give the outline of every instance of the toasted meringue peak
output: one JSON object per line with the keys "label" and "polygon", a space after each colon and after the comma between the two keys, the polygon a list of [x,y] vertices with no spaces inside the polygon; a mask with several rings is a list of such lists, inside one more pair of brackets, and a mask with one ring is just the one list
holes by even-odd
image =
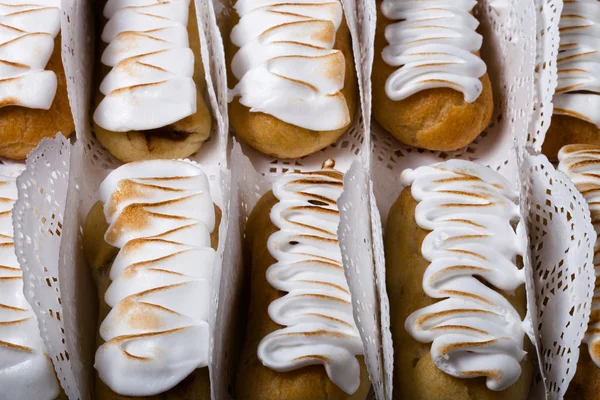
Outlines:
{"label": "toasted meringue peak", "polygon": [[37,109],[50,109],[57,89],[57,77],[53,71],[45,70],[46,65],[54,50],[54,40],[60,31],[61,7],[60,0],[11,0],[0,3],[0,107],[9,106],[19,106]]}
{"label": "toasted meringue peak", "polygon": [[476,4],[476,0],[456,0],[452,1],[438,0],[412,1],[384,0],[381,7],[385,18],[396,22],[387,26],[384,34],[389,45],[381,52],[384,62],[391,66],[400,67],[387,78],[385,89],[387,96],[393,100],[402,100],[418,92],[428,89],[446,87],[462,92],[466,102],[474,102],[482,93],[482,82],[478,79],[486,73],[486,64],[475,54],[481,49],[482,37],[475,31],[480,22],[470,13]]}
{"label": "toasted meringue peak", "polygon": [[348,285],[344,273],[337,233],[340,218],[336,201],[343,191],[343,174],[333,169],[335,164],[333,160],[326,160],[321,170],[309,173],[287,173],[278,178],[273,186],[273,192],[279,202],[273,206],[270,215],[271,221],[279,230],[272,234],[268,241],[268,250],[277,262],[268,268],[266,278],[271,287],[288,293],[269,304],[268,314],[274,322],[285,327],[271,333],[262,339],[258,347],[258,357],[264,365],[277,371],[288,371],[315,364],[323,364],[331,381],[348,394],[354,394],[360,383],[360,368],[356,356],[363,354],[363,346],[353,318],[353,309]]}
{"label": "toasted meringue peak", "polygon": [[488,168],[475,163],[459,160],[454,160],[406,171],[401,178],[411,186],[412,197],[418,202],[415,212],[416,224],[429,232],[423,241],[421,251],[423,257],[430,262],[423,276],[423,289],[427,295],[440,300],[431,305],[413,312],[405,321],[405,327],[412,337],[423,343],[432,342],[431,357],[436,366],[446,373],[459,378],[485,377],[489,390],[503,390],[516,382],[521,373],[520,362],[526,353],[523,348],[525,334],[519,313],[498,290],[512,292],[525,282],[524,271],[516,266],[517,257],[522,254],[523,246],[518,232],[520,228],[513,229],[513,223],[523,224],[517,202],[518,194],[505,178]]}
{"label": "toasted meringue peak", "polygon": [[600,128],[600,64],[600,3],[596,0],[572,0],[564,3],[559,25],[560,35],[559,53],[557,57],[558,81],[556,92],[553,100],[554,106],[554,113],[571,116],[591,123]]}
{"label": "toasted meringue peak", "polygon": [[[590,211],[592,223],[597,234],[594,250],[594,264],[596,276],[600,276],[600,146],[588,145],[566,145],[558,153],[559,163],[558,169],[566,174],[573,182],[577,188],[581,192],[588,204]],[[596,285],[592,302],[592,308],[588,328],[584,340],[587,344],[590,356],[598,367],[600,367],[600,285]]]}
{"label": "toasted meringue peak", "polygon": [[13,239],[12,208],[17,197],[17,189],[14,177],[0,176],[0,387],[2,391],[0,399],[11,399],[51,400],[58,396],[60,389],[54,370],[41,337],[36,316],[24,295],[22,272],[16,257]]}
{"label": "toasted meringue peak", "polygon": [[111,283],[105,294],[105,302],[112,308],[100,327],[100,335],[105,342],[97,349],[95,366],[102,380],[116,393],[127,396],[153,396],[173,388],[194,370],[208,365],[209,331],[208,323],[211,300],[213,267],[215,252],[211,247],[210,234],[215,228],[215,215],[207,177],[196,165],[185,161],[153,160],[125,164],[108,175],[100,187],[100,197],[104,204],[104,212],[109,226],[104,239],[120,250],[111,267],[110,274]]}
{"label": "toasted meringue peak", "polygon": [[283,121],[300,127],[317,131],[337,130],[350,124],[350,117],[345,98],[340,91],[344,88],[345,66],[344,54],[333,48],[337,31],[343,18],[343,10],[339,0],[305,0],[301,1],[265,0],[239,0],[234,7],[241,18],[231,32],[231,41],[240,48],[232,59],[231,70],[239,82],[231,92],[230,98],[240,96],[239,102],[249,108],[251,112],[262,112],[273,116]]}
{"label": "toasted meringue peak", "polygon": [[194,67],[194,54],[190,48],[187,28],[190,0],[108,0],[104,10],[104,16],[109,19],[102,32],[102,40],[109,44],[102,55],[102,63],[112,68],[100,85],[100,92],[105,96],[95,110],[94,121],[103,128],[111,131],[124,132],[134,130],[148,130],[162,127],[180,120],[196,112],[196,87],[193,79]]}

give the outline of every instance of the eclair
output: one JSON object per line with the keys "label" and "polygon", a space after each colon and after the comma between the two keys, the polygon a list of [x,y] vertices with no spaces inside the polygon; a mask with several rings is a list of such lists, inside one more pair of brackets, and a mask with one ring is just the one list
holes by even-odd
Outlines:
{"label": "eclair", "polygon": [[186,161],[152,160],[125,164],[109,174],[99,188],[100,201],[89,211],[83,230],[85,254],[92,269],[98,290],[100,308],[95,367],[97,374],[95,394],[97,400],[141,399],[148,400],[210,399],[210,383],[208,370],[213,266],[215,262],[220,211],[213,203],[207,177],[198,166]]}
{"label": "eclair", "polygon": [[404,189],[390,210],[385,233],[386,282],[390,305],[390,322],[394,351],[393,399],[424,399],[491,399],[527,400],[532,376],[532,362],[525,357],[528,346],[523,321],[526,314],[525,273],[521,265],[525,246],[519,232],[522,227],[517,191],[497,172],[476,163],[459,160],[451,161],[404,171],[401,176]]}
{"label": "eclair", "polygon": [[446,151],[456,150],[469,144],[489,125],[493,112],[493,102],[492,89],[485,62],[478,56],[482,45],[482,36],[476,32],[479,22],[472,14],[476,0],[427,0],[423,1],[377,0],[377,22],[372,80],[373,94],[373,116],[379,124],[402,143],[423,149]]}
{"label": "eclair", "polygon": [[557,57],[557,86],[553,100],[553,116],[542,147],[542,152],[554,161],[561,147],[571,144],[583,144],[600,145],[600,3],[595,0],[570,0],[564,2],[563,8],[559,25],[560,37],[559,51]]}
{"label": "eclair", "polygon": [[67,93],[67,82],[62,62],[61,23],[61,0],[11,0],[0,4],[0,16],[2,20],[0,27],[0,157],[22,160],[44,137],[54,137],[59,131],[68,138],[74,131],[74,124]]}
{"label": "eclair", "polygon": [[14,400],[18,399],[39,400],[67,399],[57,380],[53,364],[40,334],[37,317],[25,297],[22,272],[15,253],[12,219],[12,209],[17,198],[17,186],[14,178],[0,175],[0,316],[0,400]]}
{"label": "eclair", "polygon": [[228,75],[230,90],[229,116],[231,124],[237,135],[249,145],[265,154],[282,158],[297,158],[316,152],[334,143],[350,126],[354,116],[358,93],[351,38],[340,0],[311,0],[300,2],[284,0],[238,0],[232,10],[232,27],[227,55]]}
{"label": "eclair", "polygon": [[103,27],[98,41],[99,54],[98,89],[94,104],[93,120],[95,136],[115,157],[124,162],[151,159],[170,159],[185,158],[195,153],[209,137],[211,129],[211,117],[204,100],[204,94],[206,86],[200,52],[200,41],[194,0],[141,0],[133,2],[126,0],[97,0],[99,25]]}
{"label": "eclair", "polygon": [[245,341],[236,374],[235,395],[238,400],[293,400],[300,399],[323,400],[365,400],[370,388],[370,384],[363,358],[363,346],[354,318],[349,288],[345,277],[337,232],[340,219],[337,201],[343,190],[343,175],[334,169],[333,160],[327,160],[320,171],[302,173],[285,173],[274,182],[273,189],[262,197],[253,209],[246,226],[245,258],[250,264],[250,298]]}

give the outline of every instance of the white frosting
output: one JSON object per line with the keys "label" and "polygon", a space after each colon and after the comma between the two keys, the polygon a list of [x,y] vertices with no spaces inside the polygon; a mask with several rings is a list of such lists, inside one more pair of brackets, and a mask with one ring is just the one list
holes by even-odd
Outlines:
{"label": "white frosting", "polygon": [[[600,146],[586,145],[569,145],[562,148],[558,153],[559,163],[559,169],[570,178],[584,197],[589,205],[592,222],[598,236],[594,248],[594,263],[596,280],[600,280]],[[600,285],[596,285],[592,302],[592,316],[584,340],[588,345],[589,354],[597,366],[600,367],[600,321],[597,317],[600,312]]]}
{"label": "white frosting", "polygon": [[343,190],[343,177],[341,173],[333,169],[333,163],[328,163],[324,169],[310,173],[288,173],[277,179],[273,186],[273,192],[279,201],[271,210],[271,221],[279,230],[272,234],[268,241],[268,251],[278,261],[267,269],[266,279],[271,286],[288,294],[270,303],[268,311],[272,320],[285,327],[271,333],[262,339],[258,347],[258,356],[264,365],[277,371],[283,372],[322,363],[331,381],[348,394],[353,394],[360,386],[360,367],[355,355],[363,355],[363,346],[353,318],[353,311],[349,289],[344,273],[337,235],[339,216],[337,201]]}
{"label": "white frosting", "polygon": [[557,60],[558,76],[558,84],[553,101],[555,114],[569,115],[589,122],[600,128],[600,3],[596,0],[565,0],[559,26],[560,32],[560,46]]}
{"label": "white frosting", "polygon": [[60,390],[52,364],[46,353],[46,349],[40,335],[37,318],[23,293],[23,285],[22,272],[16,257],[13,240],[12,208],[17,197],[17,190],[14,178],[0,176],[0,399],[5,400],[23,399],[32,400],[49,400],[57,397]]}
{"label": "white frosting", "polygon": [[519,314],[506,298],[495,289],[512,292],[525,282],[524,271],[516,267],[517,256],[523,253],[523,245],[512,224],[521,224],[519,206],[515,202],[519,195],[502,176],[482,165],[460,160],[453,160],[432,166],[403,171],[402,182],[411,188],[412,197],[418,202],[415,212],[416,224],[429,232],[422,243],[421,254],[430,263],[423,276],[423,289],[428,296],[442,300],[414,312],[406,319],[405,328],[417,340],[424,343],[432,342],[431,356],[436,366],[450,375],[461,378],[485,377],[489,390],[502,390],[513,384],[521,374],[520,362],[526,353],[523,349],[524,331]]}
{"label": "white frosting", "polygon": [[165,392],[175,386],[196,369],[207,366],[209,354],[209,312],[211,300],[212,270],[215,252],[211,247],[210,236],[215,224],[214,208],[205,174],[195,165],[181,161],[156,160],[129,163],[113,171],[100,186],[100,195],[109,227],[105,235],[106,242],[120,249],[110,269],[111,283],[105,294],[105,302],[112,308],[100,327],[100,335],[105,342],[97,349],[95,366],[102,380],[117,394],[132,396],[150,396]]}
{"label": "white frosting", "polygon": [[0,4],[0,107],[9,106],[20,106],[37,109],[50,109],[57,89],[57,77],[53,71],[44,70],[54,50],[54,40],[60,30],[61,0],[3,0]]}
{"label": "white frosting", "polygon": [[196,112],[196,87],[193,79],[194,67],[194,55],[189,45],[187,28],[190,0],[109,0],[104,9],[104,15],[108,20],[102,34],[102,40],[109,44],[102,55],[101,63],[112,68],[100,85],[100,92],[105,96],[96,109],[93,117],[95,122],[103,128],[111,131],[124,132],[132,130],[148,130],[162,127],[180,120]]}
{"label": "white frosting", "polygon": [[476,32],[479,22],[470,12],[476,4],[476,0],[411,0],[407,1],[397,0],[384,0],[382,4],[382,12],[387,19],[398,22],[388,25],[385,30],[385,37],[389,44],[382,52],[382,58],[388,65],[399,68],[388,77],[385,87],[386,95],[393,100],[402,100],[422,90],[444,87],[454,89],[463,93],[465,102],[474,102],[482,92],[482,82],[478,79],[486,73],[486,66],[476,53],[481,49],[482,37]]}
{"label": "white frosting", "polygon": [[239,0],[234,7],[241,18],[231,33],[231,42],[240,48],[232,59],[231,70],[239,82],[230,93],[230,101],[236,96],[240,96],[239,102],[254,112],[266,113],[293,125],[316,131],[337,130],[350,124],[350,116],[345,98],[341,92],[344,86],[345,62],[343,52],[333,49],[337,30],[343,18],[343,11],[339,0]]}

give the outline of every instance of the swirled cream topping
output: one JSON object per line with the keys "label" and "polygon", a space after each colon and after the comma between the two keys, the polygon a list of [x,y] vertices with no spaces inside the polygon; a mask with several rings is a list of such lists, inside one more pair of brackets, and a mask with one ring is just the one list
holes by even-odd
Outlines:
{"label": "swirled cream topping", "polygon": [[196,112],[196,86],[193,79],[194,67],[194,54],[190,48],[187,28],[190,0],[109,0],[104,9],[104,15],[108,20],[102,33],[102,40],[109,44],[103,53],[101,61],[105,65],[112,68],[100,85],[100,92],[105,96],[95,110],[94,121],[103,128],[111,131],[124,132],[132,130],[147,130],[159,128],[178,121]]}
{"label": "swirled cream topping", "polygon": [[0,3],[0,107],[9,106],[20,106],[37,109],[49,109],[53,101],[57,88],[57,75],[52,71],[44,70],[54,50],[54,40],[60,31],[61,0],[5,0]]}
{"label": "swirled cream topping", "polygon": [[381,7],[382,13],[388,20],[396,21],[385,28],[385,37],[389,44],[382,52],[382,58],[387,65],[399,68],[388,77],[385,87],[386,95],[393,100],[403,100],[420,91],[436,88],[449,88],[462,92],[467,103],[474,102],[482,92],[482,84],[479,78],[486,74],[486,65],[477,54],[482,46],[482,37],[475,31],[480,22],[470,13],[477,2],[473,0],[411,0],[407,1],[395,0],[384,0]]}
{"label": "swirled cream topping", "polygon": [[519,313],[498,290],[512,292],[525,282],[524,271],[516,267],[517,258],[524,250],[513,224],[522,224],[517,200],[518,194],[502,176],[484,166],[467,161],[453,160],[431,166],[404,171],[401,178],[404,184],[411,187],[412,196],[418,203],[415,212],[416,224],[429,232],[423,241],[421,251],[423,257],[430,262],[423,276],[423,289],[428,296],[442,300],[412,313],[405,322],[405,329],[417,340],[424,343],[432,342],[431,357],[437,367],[450,375],[461,378],[485,377],[489,390],[502,390],[513,384],[521,374],[520,362],[526,353],[523,349],[524,331]]}
{"label": "swirled cream topping", "polygon": [[37,318],[23,293],[23,285],[22,272],[16,257],[13,239],[12,208],[17,197],[17,190],[14,178],[0,176],[0,399],[18,399],[47,400],[54,399],[58,396],[60,388],[51,362],[40,334]]}
{"label": "swirled cream topping", "polygon": [[207,178],[197,166],[181,161],[155,160],[129,163],[113,171],[100,186],[100,195],[109,227],[105,235],[106,242],[120,249],[110,269],[111,283],[105,294],[105,302],[112,308],[100,327],[100,335],[105,342],[97,350],[95,364],[101,379],[116,393],[129,396],[151,396],[167,391],[175,386],[196,369],[207,366],[209,353],[209,314],[213,264],[215,252],[211,247],[210,233],[214,230],[215,216]]}
{"label": "swirled cream topping", "polygon": [[[594,263],[596,280],[600,280],[600,146],[586,145],[567,145],[558,152],[559,164],[559,169],[569,177],[584,197],[589,206],[592,222],[598,237],[595,243],[594,252]],[[600,367],[600,285],[596,284],[592,303],[592,308],[588,328],[584,340],[588,345],[589,354],[597,366]]]}
{"label": "swirled cream topping", "polygon": [[596,0],[565,0],[559,25],[560,35],[560,44],[557,62],[558,74],[558,84],[553,101],[554,105],[554,113],[572,116],[589,122],[600,128],[600,3]]}
{"label": "swirled cream topping", "polygon": [[345,59],[341,51],[333,49],[337,31],[342,21],[343,12],[340,0],[239,0],[234,7],[241,18],[231,33],[231,42],[239,48],[232,60],[231,67],[232,72],[239,82],[230,93],[230,100],[237,95],[241,104],[249,108],[251,112],[260,112],[268,114],[290,124],[316,131],[337,130],[350,124],[350,116],[345,98],[341,91],[344,87],[345,69]]}
{"label": "swirled cream topping", "polygon": [[271,210],[271,221],[279,230],[271,235],[268,241],[268,250],[277,262],[268,268],[266,278],[272,287],[287,293],[270,304],[268,310],[271,320],[284,327],[264,337],[258,347],[258,356],[264,365],[277,371],[283,372],[321,363],[332,382],[348,394],[353,394],[360,386],[360,367],[355,355],[363,355],[363,346],[354,320],[350,292],[344,273],[337,233],[340,218],[336,201],[343,191],[343,175],[334,169],[333,161],[327,160],[320,171],[308,173],[289,173],[280,177],[273,185],[273,192],[279,201]]}

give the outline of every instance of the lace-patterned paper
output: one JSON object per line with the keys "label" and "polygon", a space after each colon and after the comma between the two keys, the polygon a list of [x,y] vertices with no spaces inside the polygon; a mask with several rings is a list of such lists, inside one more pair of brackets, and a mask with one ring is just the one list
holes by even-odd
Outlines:
{"label": "lace-patterned paper", "polygon": [[[527,197],[528,220],[536,297],[538,327],[543,373],[546,379],[546,388],[549,399],[562,399],[575,372],[580,350],[587,351],[586,345],[580,346],[588,324],[595,281],[593,257],[596,234],[591,223],[587,203],[572,183],[563,173],[556,171],[544,155],[532,155],[526,152],[523,161],[523,171],[528,180],[525,184],[524,193]],[[538,378],[536,390],[540,393],[543,388]]]}

